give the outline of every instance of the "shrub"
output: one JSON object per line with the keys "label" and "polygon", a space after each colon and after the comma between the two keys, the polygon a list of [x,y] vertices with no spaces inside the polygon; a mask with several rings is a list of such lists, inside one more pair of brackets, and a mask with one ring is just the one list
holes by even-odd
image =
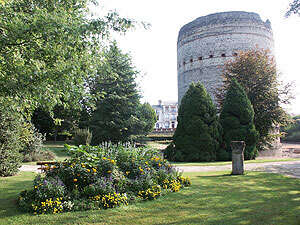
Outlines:
{"label": "shrub", "polygon": [[21,153],[20,155],[20,151],[24,146],[21,140],[21,130],[24,121],[22,116],[2,98],[0,98],[0,176],[9,176],[13,175],[17,173],[23,158]]}
{"label": "shrub", "polygon": [[75,132],[73,140],[74,140],[74,144],[78,146],[81,145],[89,145],[91,143],[92,137],[92,133],[88,130],[90,129],[77,129]]}
{"label": "shrub", "polygon": [[102,146],[93,146],[67,147],[71,155],[71,159],[58,163],[50,169],[50,167],[46,167],[45,177],[37,176],[34,182],[34,186],[33,190],[21,192],[18,202],[19,207],[27,211],[38,214],[43,213],[56,213],[70,211],[94,209],[106,209],[128,204],[129,202],[137,200],[152,200],[157,198],[168,191],[175,192],[191,184],[189,178],[184,178],[165,160],[160,157],[160,153],[155,150],[147,148],[135,148],[129,145],[113,145],[107,143]]}
{"label": "shrub", "polygon": [[37,150],[33,152],[27,153],[29,154],[24,155],[23,162],[33,162],[38,161],[51,160],[55,159],[55,153],[52,152],[48,150],[42,149],[41,150]]}
{"label": "shrub", "polygon": [[201,83],[196,84],[192,83],[183,98],[179,108],[178,117],[178,125],[173,137],[173,142],[165,151],[165,156],[169,159],[175,161],[212,161],[216,160],[217,150],[218,152],[221,135],[221,128],[218,120],[216,107],[214,105],[209,95]]}
{"label": "shrub", "polygon": [[220,122],[223,128],[224,135],[223,140],[224,140],[225,148],[219,155],[219,160],[226,160],[230,159],[231,155],[231,150],[230,145],[231,141],[245,141],[246,146],[245,148],[244,155],[245,159],[254,159],[257,155],[256,144],[258,140],[258,133],[255,128],[253,120],[254,118],[254,111],[250,101],[247,96],[241,85],[236,81],[238,80],[233,79],[230,86],[225,98],[221,112],[220,117]]}
{"label": "shrub", "polygon": [[285,127],[281,127],[281,132],[282,130],[285,134],[285,136],[281,138],[283,139],[281,140],[295,142],[300,142],[300,116],[296,116],[292,118],[290,123],[286,126]]}

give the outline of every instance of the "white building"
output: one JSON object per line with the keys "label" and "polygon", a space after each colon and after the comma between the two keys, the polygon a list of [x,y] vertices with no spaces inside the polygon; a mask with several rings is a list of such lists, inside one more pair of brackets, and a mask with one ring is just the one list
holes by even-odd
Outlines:
{"label": "white building", "polygon": [[176,102],[162,102],[160,99],[158,105],[152,105],[152,106],[156,113],[158,119],[155,125],[155,131],[173,131],[176,129],[177,125],[178,107],[178,103]]}

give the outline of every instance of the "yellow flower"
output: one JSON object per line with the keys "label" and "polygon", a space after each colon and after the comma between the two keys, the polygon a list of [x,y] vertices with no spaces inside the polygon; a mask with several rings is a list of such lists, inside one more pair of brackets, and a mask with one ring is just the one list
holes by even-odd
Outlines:
{"label": "yellow flower", "polygon": [[33,188],[37,189],[37,186],[36,186]]}
{"label": "yellow flower", "polygon": [[75,179],[72,180],[75,182],[79,181],[75,178]]}
{"label": "yellow flower", "polygon": [[90,172],[90,169],[87,169],[88,172]]}
{"label": "yellow flower", "polygon": [[111,160],[112,163],[115,164],[115,160]]}
{"label": "yellow flower", "polygon": [[94,172],[98,171],[94,168],[92,168],[93,172]]}
{"label": "yellow flower", "polygon": [[126,171],[127,176],[130,172],[131,171]]}
{"label": "yellow flower", "polygon": [[108,170],[110,171],[107,171],[107,173],[111,173],[113,171]]}

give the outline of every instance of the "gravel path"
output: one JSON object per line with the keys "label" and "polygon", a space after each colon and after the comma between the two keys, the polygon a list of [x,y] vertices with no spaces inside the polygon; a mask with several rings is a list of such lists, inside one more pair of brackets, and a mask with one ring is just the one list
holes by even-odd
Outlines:
{"label": "gravel path", "polygon": [[[293,177],[300,178],[300,160],[298,161],[277,162],[255,163],[251,163],[245,164],[245,170],[252,171],[261,171],[274,173],[278,173]],[[184,172],[200,172],[219,171],[230,170],[232,169],[232,165],[225,165],[223,166],[177,166],[178,169]]]}
{"label": "gravel path", "polygon": [[[245,170],[252,171],[261,171],[274,173],[278,173],[293,177],[300,178],[300,160],[298,161],[277,162],[255,163],[251,163],[245,164]],[[201,172],[218,171],[231,170],[233,166],[229,165],[225,165],[223,166],[177,166],[175,167],[184,172]],[[37,172],[41,172],[36,168],[40,167],[36,165],[23,165],[20,169],[20,171],[29,171],[39,173]]]}

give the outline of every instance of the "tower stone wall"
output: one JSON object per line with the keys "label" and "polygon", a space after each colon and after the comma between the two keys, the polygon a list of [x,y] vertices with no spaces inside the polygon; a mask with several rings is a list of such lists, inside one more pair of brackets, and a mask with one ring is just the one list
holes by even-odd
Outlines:
{"label": "tower stone wall", "polygon": [[244,51],[256,48],[269,49],[272,55],[274,47],[273,35],[270,23],[268,19],[266,22],[262,21],[259,15],[255,13],[238,11],[231,12],[223,12],[200,17],[182,27],[179,33],[177,45],[178,95],[178,103],[180,104],[182,98],[192,82],[201,81],[215,102],[215,92],[217,88],[221,86],[223,78],[221,76],[223,68],[222,67],[227,60],[234,58],[239,51]]}

